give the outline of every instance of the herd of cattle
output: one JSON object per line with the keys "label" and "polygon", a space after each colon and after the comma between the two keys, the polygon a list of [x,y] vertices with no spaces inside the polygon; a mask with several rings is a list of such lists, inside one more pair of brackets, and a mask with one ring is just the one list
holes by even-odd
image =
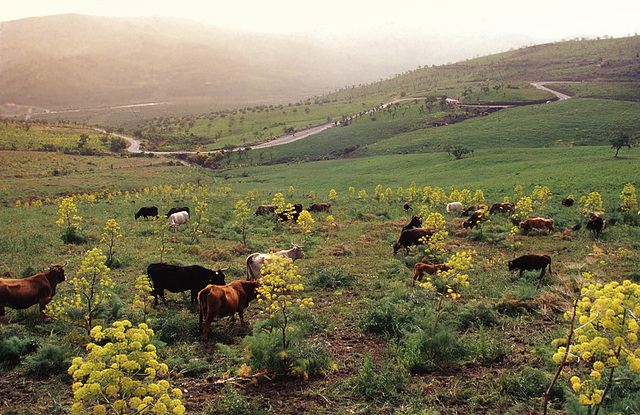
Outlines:
{"label": "herd of cattle", "polygon": [[[243,312],[249,302],[256,298],[261,284],[261,270],[269,255],[283,256],[293,261],[304,258],[303,247],[292,243],[290,249],[270,254],[253,253],[246,258],[246,279],[234,281],[225,285],[225,269],[211,270],[198,265],[181,266],[164,263],[156,263],[148,265],[147,272],[157,306],[160,298],[166,304],[164,291],[177,292],[190,291],[192,306],[197,299],[199,306],[199,319],[203,332],[203,339],[207,340],[209,336],[209,326],[215,316],[232,316],[232,321],[237,313],[243,323]],[[39,303],[41,319],[45,318],[44,310],[55,294],[57,285],[66,280],[63,264],[52,265],[47,272],[21,279],[9,278],[0,278],[0,321],[6,322],[5,307],[24,309]],[[462,224],[464,229],[478,228],[488,215],[514,212],[515,206],[509,202],[475,206],[463,210],[461,202],[447,204],[446,211],[450,214],[460,212],[460,217],[468,217]],[[432,230],[422,228],[420,215],[413,215],[411,221],[402,229],[399,239],[392,244],[394,256],[402,247],[409,253],[409,247],[422,244],[434,234]],[[524,270],[541,270],[540,278],[548,267],[551,274],[551,259],[548,255],[528,254],[507,262],[509,271],[520,270],[521,277]],[[421,281],[425,273],[434,275],[439,271],[446,271],[450,269],[447,264],[431,264],[417,263],[413,268],[412,285],[417,281]],[[533,229],[554,232],[554,220],[543,218],[530,218],[520,222],[520,228],[528,232]],[[171,208],[166,216],[169,220],[170,228],[175,231],[180,224],[188,223],[189,207]],[[597,213],[592,213],[585,227],[598,237],[605,226],[605,220]],[[278,214],[277,221],[296,219],[303,207],[297,203],[287,214]],[[158,217],[158,209],[152,206],[142,208],[135,214],[135,218]],[[309,205],[308,212],[328,212],[332,206],[327,203]],[[254,215],[262,215],[276,212],[278,206],[262,205],[257,208]],[[569,207],[573,205],[573,199],[564,199],[561,205]],[[408,212],[412,208],[405,202],[404,209]]]}

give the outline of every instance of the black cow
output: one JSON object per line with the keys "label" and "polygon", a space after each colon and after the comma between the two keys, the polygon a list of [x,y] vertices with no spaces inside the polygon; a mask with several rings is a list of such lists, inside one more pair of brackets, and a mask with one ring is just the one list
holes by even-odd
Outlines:
{"label": "black cow", "polygon": [[474,227],[478,228],[480,223],[484,220],[484,210],[476,210],[470,217],[469,219],[464,221],[463,224],[463,228],[465,229],[470,228],[468,229],[473,229]]}
{"label": "black cow", "polygon": [[394,243],[392,245],[394,251],[394,255],[396,255],[399,249],[403,247],[406,249],[406,253],[408,254],[410,246],[415,245],[421,245],[424,243],[421,239],[425,236],[427,239],[433,235],[433,231],[428,229],[419,228],[417,229],[410,229],[402,231],[402,232],[398,240]]}
{"label": "black cow", "polygon": [[279,222],[288,221],[290,220],[297,221],[299,216],[303,209],[301,204],[294,204],[292,210],[288,211],[285,208],[285,211],[277,214],[277,221]]}
{"label": "black cow", "polygon": [[206,287],[208,284],[225,285],[224,269],[213,271],[198,265],[185,266],[181,266],[164,263],[153,263],[148,266],[147,273],[153,285],[153,290],[151,294],[155,296],[155,304],[159,304],[158,296],[167,304],[164,294],[165,289],[171,292],[191,291],[191,304],[195,303],[199,291]]}
{"label": "black cow", "polygon": [[573,206],[574,202],[574,199],[570,198],[565,198],[564,200],[563,198],[561,202],[562,206],[569,207]]}
{"label": "black cow", "polygon": [[149,206],[151,207],[141,207],[138,212],[134,215],[136,220],[141,216],[145,218],[145,219],[149,217],[157,217],[158,215],[158,208],[154,206]]}
{"label": "black cow", "polygon": [[414,215],[411,220],[407,225],[402,228],[402,231],[409,230],[407,229],[419,228],[422,226],[421,217],[418,215]]}
{"label": "black cow", "polygon": [[548,255],[536,254],[530,254],[521,256],[513,260],[508,261],[508,265],[509,271],[520,270],[520,277],[522,277],[524,270],[534,270],[541,269],[540,278],[544,276],[546,268],[548,265],[550,275],[552,273],[550,265],[551,259]]}
{"label": "black cow", "polygon": [[605,222],[603,218],[597,213],[592,213],[586,225],[586,229],[590,229],[594,234],[596,238],[599,238],[600,233],[605,227]]}
{"label": "black cow", "polygon": [[184,211],[190,214],[190,209],[187,207],[172,207],[166,215],[167,219],[168,218],[173,214],[179,212]]}

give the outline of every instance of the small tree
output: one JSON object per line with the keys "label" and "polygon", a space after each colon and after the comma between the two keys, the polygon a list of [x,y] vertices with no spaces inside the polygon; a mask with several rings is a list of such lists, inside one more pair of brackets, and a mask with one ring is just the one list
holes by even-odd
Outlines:
{"label": "small tree", "polygon": [[114,248],[116,239],[123,236],[119,233],[120,229],[115,219],[108,219],[105,227],[101,236],[101,242],[105,242],[108,244],[109,248],[107,259],[105,264],[112,267],[113,261]]}
{"label": "small tree", "polygon": [[612,148],[616,149],[616,153],[615,153],[614,157],[618,158],[618,153],[621,148],[625,146],[629,148],[632,148],[631,138],[627,132],[623,131],[619,131],[618,135],[610,140]]}
{"label": "small tree", "polygon": [[620,205],[621,210],[627,212],[631,211],[635,211],[638,207],[638,199],[636,194],[636,190],[634,185],[630,183],[626,183],[620,195],[621,203],[621,207]]}
{"label": "small tree", "polygon": [[297,271],[297,267],[293,263],[292,259],[276,255],[268,255],[265,260],[265,264],[261,271],[262,275],[262,283],[258,290],[258,302],[265,302],[267,305],[266,311],[270,314],[272,321],[271,330],[278,329],[282,329],[282,345],[283,349],[288,348],[289,344],[286,338],[287,332],[293,331],[293,327],[288,327],[289,310],[293,307],[297,307],[301,309],[309,306],[313,306],[313,300],[310,298],[298,298],[294,300],[293,295],[304,290],[304,286],[299,282],[301,278]]}
{"label": "small tree", "polygon": [[58,211],[58,219],[55,223],[62,227],[67,227],[63,233],[62,238],[65,243],[70,243],[83,242],[82,238],[79,238],[76,232],[79,227],[79,223],[83,219],[75,213],[77,213],[77,207],[73,197],[66,197],[61,199]]}
{"label": "small tree", "polygon": [[208,222],[208,219],[204,216],[208,209],[208,204],[203,201],[198,202],[197,198],[195,195],[193,198],[193,202],[198,204],[194,207],[194,211],[192,226],[193,231],[191,237],[190,244],[193,244],[197,238],[204,233],[199,229],[203,222]]}
{"label": "small tree", "polygon": [[331,202],[332,201],[338,198],[337,193],[334,188],[332,188],[329,193],[328,198]]}
{"label": "small tree", "polygon": [[78,272],[79,276],[69,281],[74,293],[69,296],[63,295],[57,296],[48,306],[45,313],[52,318],[62,320],[84,328],[89,333],[93,327],[93,323],[97,314],[109,301],[111,297],[111,291],[115,286],[108,274],[110,270],[105,264],[107,258],[100,249],[94,248],[86,253]]}
{"label": "small tree", "polygon": [[604,213],[602,197],[598,192],[591,192],[588,197],[582,196],[578,202],[581,207],[581,214],[588,216],[593,212]]}
{"label": "small tree", "polygon": [[153,218],[153,233],[157,235],[159,239],[160,255],[160,262],[164,262],[164,253],[172,249],[166,245],[166,237],[165,239],[167,228],[166,223],[166,219],[159,216]]}
{"label": "small tree", "polygon": [[315,222],[311,215],[307,210],[303,210],[299,215],[297,221],[298,224],[302,227],[304,234],[304,238],[305,244],[309,234],[311,233],[312,229],[311,230],[311,225]]}
{"label": "small tree", "polygon": [[246,204],[243,200],[239,200],[235,206],[234,213],[238,218],[241,222],[243,243],[243,246],[246,246],[246,234],[245,230],[246,228],[245,223],[246,219],[250,212]]}

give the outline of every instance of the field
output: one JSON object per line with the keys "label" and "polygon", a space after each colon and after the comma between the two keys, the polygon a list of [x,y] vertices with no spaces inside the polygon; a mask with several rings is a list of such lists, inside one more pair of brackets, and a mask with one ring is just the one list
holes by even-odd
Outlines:
{"label": "field", "polygon": [[[227,153],[214,169],[193,164],[189,158],[147,154],[127,155],[109,137],[81,124],[2,121],[0,128],[0,212],[5,221],[0,240],[0,273],[16,279],[47,270],[50,264],[66,264],[67,281],[59,284],[48,321],[40,322],[37,305],[25,310],[6,309],[7,324],[0,324],[0,414],[70,414],[77,398],[87,398],[82,413],[90,413],[95,404],[115,401],[114,387],[80,392],[67,368],[88,356],[87,345],[94,342],[108,349],[106,341],[89,337],[88,327],[147,321],[155,336],[148,342],[157,348],[157,361],[167,365],[167,373],[158,373],[175,391],[187,413],[220,414],[515,414],[543,412],[543,397],[559,366],[557,338],[566,338],[570,323],[565,319],[586,280],[604,284],[628,280],[625,308],[609,303],[600,321],[584,315],[573,341],[583,347],[595,333],[619,348],[603,348],[566,363],[549,394],[548,414],[591,414],[609,379],[613,379],[599,408],[601,414],[640,413],[638,366],[631,356],[637,348],[640,218],[632,195],[638,187],[640,111],[633,86],[620,83],[554,84],[576,96],[566,101],[506,109],[492,112],[442,103],[434,96],[467,96],[472,102],[485,97],[536,100],[521,72],[530,65],[532,77],[575,71],[568,81],[595,70],[599,61],[591,58],[579,67],[572,63],[586,51],[626,62],[608,69],[610,77],[624,77],[634,59],[618,40],[540,46],[453,65],[416,70],[389,81],[341,90],[330,96],[289,105],[220,110],[196,116],[165,115],[140,122],[111,123],[108,129],[157,135],[159,148],[182,148],[207,150],[267,135],[347,117],[393,99],[414,97],[284,147]],[[143,293],[147,265],[160,261],[225,270],[226,282],[245,278],[247,254],[287,249],[293,243],[304,245],[304,255],[288,278],[300,284],[285,312],[268,310],[268,301],[251,301],[245,314],[248,326],[220,318],[212,323],[212,340],[202,341],[196,307],[190,304],[189,292],[167,293],[168,303],[151,307]],[[84,320],[89,302],[71,305],[95,247],[110,258],[99,258],[100,280],[114,282],[98,289],[111,295],[93,310],[91,323]],[[517,201],[516,217],[504,213],[490,214],[479,229],[466,229],[459,214],[446,213],[446,203],[457,200],[469,204]],[[276,222],[273,215],[252,215],[261,204],[331,202],[330,213],[314,213],[299,223]],[[430,243],[393,254],[392,246],[404,225],[418,213],[426,227],[437,231]],[[447,284],[433,277],[434,286],[412,284],[412,269],[417,262],[448,263],[455,267]],[[541,278],[539,271],[509,272],[508,261],[525,254],[549,254],[552,268]],[[171,233],[163,214],[175,206],[191,207],[191,224]],[[517,227],[522,219],[536,216],[554,219],[555,230],[526,232]],[[607,225],[598,239],[585,227],[590,211],[602,212]],[[497,71],[518,88],[480,90],[477,79],[497,79]],[[630,134],[634,148],[623,147],[616,158],[609,140],[622,130]],[[133,219],[140,206],[158,206],[162,220]],[[473,151],[456,160],[449,150],[457,144]],[[530,61],[542,55],[554,62],[553,70]],[[311,298],[314,306],[298,309],[296,298]],[[94,413],[115,413],[115,408],[98,406]],[[574,207],[560,205],[567,196],[576,200]],[[215,143],[209,142],[217,131],[225,131]],[[120,354],[116,368],[127,368]],[[130,375],[144,381],[143,370]],[[141,398],[154,388],[136,391]],[[615,332],[622,320],[626,331]],[[590,307],[583,297],[578,307]]]}

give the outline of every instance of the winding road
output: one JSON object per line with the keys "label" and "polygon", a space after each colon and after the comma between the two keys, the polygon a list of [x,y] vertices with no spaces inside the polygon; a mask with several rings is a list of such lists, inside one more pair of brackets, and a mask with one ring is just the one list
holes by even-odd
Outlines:
{"label": "winding road", "polygon": [[[264,142],[251,146],[252,149],[257,149],[266,148],[274,146],[286,144],[299,140],[324,131],[337,125],[336,123],[332,122],[307,129],[291,134],[284,135],[272,140]],[[143,152],[140,148],[140,140],[136,138],[120,134],[112,134],[110,135],[122,138],[128,141],[129,145],[126,150],[131,153],[139,153]],[[558,100],[566,100],[571,98],[571,96],[558,92],[547,87],[545,85],[555,81],[547,81],[545,82],[534,82],[530,84],[534,87],[554,94]],[[392,101],[375,109],[368,110],[367,113],[379,110],[398,102],[418,99],[422,99],[425,97],[414,97],[412,98],[406,98]],[[176,151],[172,152],[156,151],[149,151],[148,153],[163,155],[178,153],[185,154],[195,154],[195,151]],[[493,108],[507,108],[512,105],[476,105],[479,106]],[[449,102],[460,104],[458,100],[448,98]],[[99,132],[106,133],[106,131],[97,129]]]}

